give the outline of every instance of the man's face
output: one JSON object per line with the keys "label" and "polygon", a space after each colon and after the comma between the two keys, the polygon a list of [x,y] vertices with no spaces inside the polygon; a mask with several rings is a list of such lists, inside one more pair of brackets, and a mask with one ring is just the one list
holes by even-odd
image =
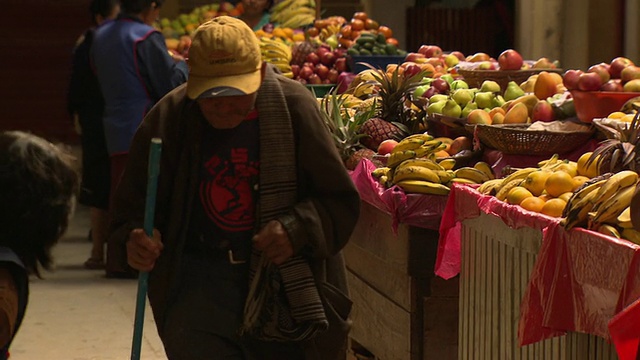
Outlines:
{"label": "man's face", "polygon": [[199,99],[197,101],[201,111],[207,121],[216,129],[229,129],[234,128],[239,125],[254,108],[257,95],[257,93],[247,95],[233,96],[215,97]]}

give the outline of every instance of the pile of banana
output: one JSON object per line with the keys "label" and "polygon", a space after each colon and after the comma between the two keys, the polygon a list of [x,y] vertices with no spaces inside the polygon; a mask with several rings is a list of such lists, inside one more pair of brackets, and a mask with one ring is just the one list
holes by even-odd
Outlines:
{"label": "pile of banana", "polygon": [[435,153],[446,148],[447,145],[427,134],[414,134],[405,138],[398,143],[390,154],[385,167],[381,167],[372,171],[372,176],[385,186],[389,187],[396,185],[408,193],[414,193],[440,195],[448,195],[452,183],[478,184],[493,179],[494,175],[489,165],[483,162],[479,162],[473,167],[462,167],[453,171],[456,161],[450,157],[437,161]]}
{"label": "pile of banana", "polygon": [[314,23],[316,16],[316,5],[314,0],[284,0],[275,4],[271,9],[271,22],[276,23],[283,27],[288,27],[296,29],[301,28]]}
{"label": "pile of banana", "polygon": [[293,78],[293,75],[290,64],[292,56],[292,51],[290,46],[281,40],[264,37],[260,37],[260,45],[263,61],[273,64],[283,73],[283,75],[289,78]]}
{"label": "pile of banana", "polygon": [[608,173],[594,178],[587,182],[575,192],[568,202],[561,223],[567,230],[576,226],[580,226],[619,238],[625,238],[634,242],[640,242],[640,233],[633,229],[630,214],[630,207],[631,201],[638,185],[638,175],[635,171],[626,170],[616,173]]}
{"label": "pile of banana", "polygon": [[340,32],[342,25],[336,22],[334,23],[330,23],[325,27],[323,27],[320,31],[318,36],[320,40],[324,42],[326,40],[330,37],[334,35],[337,36]]}

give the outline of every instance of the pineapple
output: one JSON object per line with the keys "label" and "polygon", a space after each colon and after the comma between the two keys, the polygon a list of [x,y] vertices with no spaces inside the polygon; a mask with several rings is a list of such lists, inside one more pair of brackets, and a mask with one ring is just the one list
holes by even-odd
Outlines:
{"label": "pineapple", "polygon": [[586,164],[588,167],[599,155],[598,166],[599,173],[602,174],[609,172],[618,172],[622,170],[627,170],[640,171],[640,151],[638,151],[638,145],[640,142],[640,112],[637,111],[632,121],[626,129],[619,132],[619,138],[603,140],[593,152]]}
{"label": "pineapple", "polygon": [[295,43],[292,48],[292,57],[290,63],[292,65],[297,65],[301,66],[303,65],[308,54],[313,52],[316,50],[317,46],[310,42],[306,41],[301,41]]}
{"label": "pineapple", "polygon": [[427,72],[421,71],[414,75],[407,78],[399,74],[399,67],[396,67],[394,71],[390,74],[381,69],[377,69],[370,65],[366,64],[378,88],[377,93],[380,103],[380,107],[378,111],[377,116],[372,118],[361,127],[360,132],[368,136],[360,140],[366,146],[371,149],[376,150],[381,142],[388,139],[393,139],[398,141],[412,133],[419,131],[420,125],[415,116],[411,116],[412,111],[411,106],[407,106],[410,98],[410,94]]}
{"label": "pineapple", "polygon": [[370,108],[358,111],[347,107],[346,103],[349,98],[347,94],[336,95],[337,89],[323,97],[321,101],[320,106],[324,121],[327,128],[332,135],[336,147],[347,169],[353,170],[362,158],[367,158],[372,159],[375,154],[372,150],[363,148],[365,147],[359,141],[367,135],[358,133],[361,126],[375,113],[375,101]]}

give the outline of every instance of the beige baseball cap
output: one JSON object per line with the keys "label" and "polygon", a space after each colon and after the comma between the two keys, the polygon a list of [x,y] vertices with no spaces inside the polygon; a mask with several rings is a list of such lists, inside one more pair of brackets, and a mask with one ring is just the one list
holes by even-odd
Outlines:
{"label": "beige baseball cap", "polygon": [[260,86],[262,61],[259,41],[251,28],[247,26],[245,22],[236,18],[227,16],[220,16],[200,25],[194,33],[188,56],[189,74],[187,82],[187,96],[191,99],[206,97],[224,96],[248,94],[256,92]]}

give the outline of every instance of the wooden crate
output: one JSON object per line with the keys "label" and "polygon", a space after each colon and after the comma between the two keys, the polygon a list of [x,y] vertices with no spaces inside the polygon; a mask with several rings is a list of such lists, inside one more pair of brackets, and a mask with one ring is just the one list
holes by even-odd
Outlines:
{"label": "wooden crate", "polygon": [[540,230],[529,228],[511,229],[500,219],[494,216],[482,213],[479,217],[462,222],[461,247],[460,300],[458,356],[460,360],[542,359],[547,360],[610,360],[617,359],[615,348],[604,339],[596,336],[571,332],[565,336],[553,338],[523,347],[518,346],[517,332],[521,300],[524,293],[541,244],[542,234]]}
{"label": "wooden crate", "polygon": [[[448,327],[437,322],[442,318],[425,316],[424,309],[436,312],[452,301],[457,303],[457,280],[434,282],[433,268],[435,260],[438,237],[437,231],[403,225],[399,226],[397,234],[393,234],[391,217],[373,206],[363,202],[360,218],[349,243],[344,251],[351,296],[354,302],[354,306],[352,314],[353,326],[351,337],[381,360],[425,360],[430,346],[439,346],[439,344],[425,341],[425,327],[432,334],[443,334],[438,329]],[[450,346],[456,346],[457,334],[446,331],[450,338],[445,341]],[[457,312],[453,318],[447,318],[448,322],[457,322]],[[446,296],[450,300],[445,304],[438,299]]]}

